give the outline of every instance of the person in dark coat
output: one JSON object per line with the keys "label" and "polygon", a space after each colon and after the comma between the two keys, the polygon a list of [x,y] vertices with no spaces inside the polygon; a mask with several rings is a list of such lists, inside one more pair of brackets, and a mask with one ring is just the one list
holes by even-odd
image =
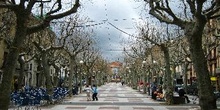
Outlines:
{"label": "person in dark coat", "polygon": [[151,89],[152,93],[151,92],[152,97],[151,98],[155,100],[156,100],[156,92],[157,88],[156,84],[153,83],[151,86],[152,91]]}
{"label": "person in dark coat", "polygon": [[186,94],[185,90],[183,88],[179,88],[178,92],[179,96],[180,97],[184,97],[187,101],[188,104],[190,101],[187,95]]}
{"label": "person in dark coat", "polygon": [[123,87],[124,84],[124,81],[122,79],[121,83]]}

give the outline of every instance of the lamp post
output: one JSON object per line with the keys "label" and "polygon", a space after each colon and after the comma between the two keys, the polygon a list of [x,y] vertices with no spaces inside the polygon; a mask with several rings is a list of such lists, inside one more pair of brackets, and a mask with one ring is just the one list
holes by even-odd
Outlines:
{"label": "lamp post", "polygon": [[81,59],[79,63],[80,63],[80,75],[79,73],[80,77],[80,93],[82,93],[82,72],[83,74],[82,69],[82,64],[84,63]]}
{"label": "lamp post", "polygon": [[135,78],[136,72],[135,68],[136,70],[135,63],[132,63],[132,69],[131,67],[132,75],[132,79],[131,77],[132,81],[132,88],[134,89],[138,88],[136,87]]}
{"label": "lamp post", "polygon": [[153,77],[152,75],[153,79],[153,82],[155,82],[155,84],[159,84],[158,81],[159,83],[158,79],[159,75],[158,77],[159,74],[157,72],[157,63],[154,59],[153,61],[153,68],[154,66],[153,73]]}
{"label": "lamp post", "polygon": [[145,71],[146,61],[144,61],[146,60],[142,61],[143,66],[143,70],[144,74],[143,72],[144,78],[144,86],[143,84],[144,93],[146,93],[146,81],[147,83],[146,78],[146,72]]}
{"label": "lamp post", "polygon": [[97,80],[96,78],[97,82],[97,86],[98,84],[100,87],[101,83],[101,79],[102,81],[101,76],[101,72],[99,70],[97,73]]}

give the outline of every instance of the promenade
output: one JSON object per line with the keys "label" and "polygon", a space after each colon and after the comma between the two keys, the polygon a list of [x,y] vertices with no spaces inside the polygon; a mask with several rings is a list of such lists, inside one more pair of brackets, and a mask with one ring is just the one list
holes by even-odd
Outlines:
{"label": "promenade", "polygon": [[176,105],[172,105],[170,106],[161,101],[156,101],[151,99],[147,94],[143,94],[137,90],[133,90],[133,89],[125,85],[122,86],[121,83],[108,83],[99,87],[98,86],[99,92],[98,96],[99,100],[97,101],[87,101],[86,98],[86,94],[82,93],[78,95],[76,95],[69,99],[65,99],[65,101],[61,104],[54,105],[45,107],[41,107],[41,110],[199,110],[199,106],[197,104],[193,104],[192,102],[185,104]]}

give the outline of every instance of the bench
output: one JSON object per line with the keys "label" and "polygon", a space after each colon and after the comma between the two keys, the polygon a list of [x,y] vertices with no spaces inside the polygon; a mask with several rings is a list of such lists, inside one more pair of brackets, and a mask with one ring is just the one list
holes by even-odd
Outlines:
{"label": "bench", "polygon": [[174,96],[173,97],[174,104],[185,104],[185,98],[184,97]]}

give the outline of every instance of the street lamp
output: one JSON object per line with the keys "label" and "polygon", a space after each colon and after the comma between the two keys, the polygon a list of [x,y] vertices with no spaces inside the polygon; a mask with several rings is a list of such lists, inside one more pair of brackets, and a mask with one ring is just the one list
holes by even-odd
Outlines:
{"label": "street lamp", "polygon": [[153,66],[154,66],[152,78],[153,78],[153,83],[154,81],[157,85],[159,81],[158,80],[159,74],[157,72],[157,61],[153,60]]}
{"label": "street lamp", "polygon": [[81,59],[79,63],[82,64],[84,63]]}
{"label": "street lamp", "polygon": [[101,77],[101,72],[99,70],[97,73],[97,80],[96,78],[98,85],[101,85],[102,80]]}
{"label": "street lamp", "polygon": [[79,63],[80,63],[80,75],[79,73],[80,77],[80,93],[82,93],[82,64],[84,63],[81,59]]}
{"label": "street lamp", "polygon": [[145,94],[146,92],[146,81],[147,83],[146,78],[145,66],[147,62],[144,60],[143,62],[142,60],[142,64],[144,71],[143,70],[144,74],[143,72],[144,76],[144,86],[143,84],[144,88],[143,86],[144,92]]}

